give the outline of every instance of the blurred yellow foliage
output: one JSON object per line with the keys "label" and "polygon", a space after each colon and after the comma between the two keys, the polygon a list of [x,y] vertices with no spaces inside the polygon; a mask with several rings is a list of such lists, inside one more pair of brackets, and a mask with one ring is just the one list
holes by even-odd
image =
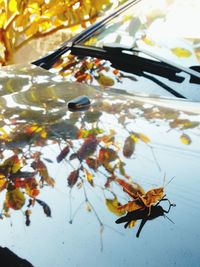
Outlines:
{"label": "blurred yellow foliage", "polygon": [[105,10],[111,7],[110,0],[67,0],[63,1],[51,0],[0,0],[0,65],[6,65],[11,60],[14,53],[33,39],[40,38],[52,34],[61,29],[68,29],[72,31],[81,25],[83,28],[94,22],[94,21],[98,16],[100,11]]}

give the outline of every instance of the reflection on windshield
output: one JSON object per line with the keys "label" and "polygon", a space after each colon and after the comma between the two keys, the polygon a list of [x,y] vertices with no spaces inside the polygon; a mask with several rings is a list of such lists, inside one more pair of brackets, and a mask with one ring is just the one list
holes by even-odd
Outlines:
{"label": "reflection on windshield", "polygon": [[113,20],[103,29],[98,32],[85,42],[86,45],[98,46],[102,47],[104,44],[115,43],[121,44],[122,46],[143,49],[170,60],[173,62],[178,63],[184,66],[190,66],[199,65],[200,61],[199,54],[200,44],[199,23],[200,25],[199,14],[200,6],[199,1],[193,0],[189,1],[187,0],[181,1],[177,0],[169,1],[166,0],[162,1],[149,0],[147,1],[142,1],[135,6]]}
{"label": "reflection on windshield", "polygon": [[[0,185],[2,206],[1,219],[11,216],[15,217],[14,211],[22,210],[26,226],[30,225],[35,208],[40,208],[47,217],[51,217],[53,213],[48,197],[44,198],[43,192],[51,192],[52,188],[58,189],[57,184],[59,184],[52,170],[58,168],[65,170],[64,185],[68,190],[71,205],[69,219],[72,224],[77,213],[84,205],[89,212],[93,212],[100,225],[101,234],[105,225],[97,211],[96,203],[90,200],[91,192],[98,192],[108,211],[114,216],[123,217],[116,222],[119,223],[126,222],[126,226],[133,227],[138,219],[142,221],[137,233],[138,238],[145,223],[169,212],[172,204],[165,191],[165,185],[171,182],[172,177],[168,177],[167,165],[161,163],[158,151],[164,149],[174,150],[177,154],[186,153],[188,157],[199,157],[199,144],[198,140],[200,119],[198,115],[191,114],[160,107],[153,104],[148,104],[123,96],[112,95],[78,84],[69,84],[58,81],[55,85],[44,82],[44,84],[35,84],[28,90],[8,95],[7,87],[4,88],[4,94],[1,111],[0,146],[1,146]],[[76,97],[80,92],[92,98],[91,108],[86,112],[69,112],[67,108],[67,102],[71,99]],[[140,161],[149,168],[150,174],[152,169],[156,169],[159,177],[152,179],[151,185],[145,184],[143,175],[134,171]],[[82,201],[77,209],[73,213],[73,192],[83,195]],[[170,203],[166,210],[161,204],[166,201]],[[23,82],[30,83],[26,76]],[[8,104],[12,98],[12,105]],[[113,216],[113,221],[117,220]]]}

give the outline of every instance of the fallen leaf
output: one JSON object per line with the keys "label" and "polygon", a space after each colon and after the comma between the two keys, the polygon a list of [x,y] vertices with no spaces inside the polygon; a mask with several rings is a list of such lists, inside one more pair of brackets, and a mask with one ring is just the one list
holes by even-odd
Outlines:
{"label": "fallen leaf", "polygon": [[86,177],[91,186],[94,186],[93,177],[91,173],[86,169],[84,169]]}
{"label": "fallen leaf", "polygon": [[43,208],[43,210],[47,217],[51,217],[51,210],[49,206],[43,201],[38,199],[35,199],[37,203],[41,205]]}
{"label": "fallen leaf", "polygon": [[171,50],[173,54],[177,56],[177,57],[186,58],[190,57],[192,54],[189,50],[184,48],[178,47],[174,48],[171,49]]}
{"label": "fallen leaf", "polygon": [[87,165],[92,169],[95,171],[97,171],[98,167],[102,164],[101,163],[98,159],[92,158],[87,158],[86,161]]}
{"label": "fallen leaf", "polygon": [[4,175],[1,175],[0,173],[0,192],[4,190],[7,186],[8,185],[8,181],[5,179]]}
{"label": "fallen leaf", "polygon": [[58,163],[60,163],[68,154],[70,150],[69,146],[66,146],[60,153],[57,157],[58,158],[56,158]]}
{"label": "fallen leaf", "polygon": [[118,157],[117,152],[114,150],[110,148],[104,148],[102,147],[99,152],[99,156],[98,158],[100,162],[111,162],[117,159]]}
{"label": "fallen leaf", "polygon": [[192,141],[190,137],[186,134],[182,134],[180,138],[181,142],[186,145],[192,144],[191,143]]}
{"label": "fallen leaf", "polygon": [[6,192],[6,196],[5,200],[8,207],[14,209],[14,210],[18,210],[20,209],[24,206],[25,202],[25,198],[23,192],[20,191],[19,188],[16,188]]}
{"label": "fallen leaf", "polygon": [[46,182],[48,185],[53,186],[55,185],[55,180],[51,177],[49,176],[47,168],[45,164],[39,159],[31,164],[32,168],[33,168],[38,171],[40,175],[42,180]]}
{"label": "fallen leaf", "polygon": [[67,179],[68,181],[68,186],[72,188],[76,183],[78,179],[79,175],[79,169],[72,171],[69,175]]}
{"label": "fallen leaf", "polygon": [[27,194],[31,197],[35,198],[40,192],[38,188],[37,189],[38,185],[38,184],[35,178],[29,178],[25,180],[25,190]]}
{"label": "fallen leaf", "polygon": [[117,197],[115,195],[114,199],[105,199],[105,201],[106,207],[107,207],[109,211],[118,216],[121,216],[125,214],[125,211],[122,210],[122,211],[118,209],[121,205],[118,201]]}
{"label": "fallen leaf", "polygon": [[79,150],[77,151],[77,155],[80,160],[86,159],[92,155],[96,150],[97,149],[98,141],[96,138],[87,138],[84,142]]}
{"label": "fallen leaf", "polygon": [[126,138],[123,148],[123,154],[125,157],[130,158],[134,152],[135,148],[135,143],[131,137],[130,136]]}
{"label": "fallen leaf", "polygon": [[109,86],[113,86],[115,82],[114,81],[113,79],[101,73],[100,72],[99,77],[96,78],[99,84],[106,87]]}
{"label": "fallen leaf", "polygon": [[14,155],[5,160],[3,164],[0,167],[7,170],[6,171],[6,172],[13,173],[14,173],[18,172],[21,168],[21,163],[17,155]]}
{"label": "fallen leaf", "polygon": [[150,141],[149,137],[141,133],[138,133],[138,138],[145,143],[149,143]]}

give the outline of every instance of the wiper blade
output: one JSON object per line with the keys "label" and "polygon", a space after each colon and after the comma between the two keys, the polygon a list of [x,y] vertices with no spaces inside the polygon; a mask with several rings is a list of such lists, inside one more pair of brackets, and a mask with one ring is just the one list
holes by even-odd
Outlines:
{"label": "wiper blade", "polygon": [[[185,78],[175,75],[181,71],[180,69],[165,63],[153,60],[148,58],[142,57],[138,55],[139,51],[130,50],[127,50],[122,47],[117,47],[105,46],[102,48],[89,46],[75,45],[71,49],[71,53],[78,56],[89,56],[102,59],[109,60],[112,64],[112,66],[123,71],[130,72],[135,74],[139,76],[144,76],[144,72],[148,72],[148,73],[160,76],[176,82],[182,82]],[[131,52],[131,54],[127,53],[127,51]]]}
{"label": "wiper blade", "polygon": [[196,72],[196,68],[188,68],[176,63],[169,60],[163,57],[159,56],[152,52],[148,51],[144,49],[138,49],[126,47],[119,44],[113,43],[115,44],[107,44],[102,47],[107,51],[111,53],[119,53],[125,51],[129,51],[135,53],[142,53],[155,59],[159,61],[160,62],[165,63],[165,67],[171,67],[175,70],[176,68],[177,72],[178,72],[182,71],[190,75],[195,78],[199,80],[199,84],[200,82],[200,74],[197,70]]}
{"label": "wiper blade", "polygon": [[146,78],[151,80],[176,97],[183,98],[187,98],[176,91],[155,77],[147,74],[147,72],[151,74],[160,75],[158,76],[164,77],[170,80],[178,82],[183,82],[184,78],[175,75],[180,72],[180,70],[168,64],[161,62],[156,61],[146,58],[138,56],[138,51],[134,54],[135,53],[129,54],[123,53],[124,48],[118,48],[105,47],[103,48],[79,45],[75,45],[71,47],[71,53],[80,57],[84,57],[89,56],[106,60],[109,60],[112,64],[112,66],[123,71],[135,74]]}

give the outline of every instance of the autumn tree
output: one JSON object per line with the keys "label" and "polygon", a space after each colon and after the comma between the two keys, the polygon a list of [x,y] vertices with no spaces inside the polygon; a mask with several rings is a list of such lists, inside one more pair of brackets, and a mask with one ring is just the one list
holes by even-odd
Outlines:
{"label": "autumn tree", "polygon": [[0,65],[5,65],[12,61],[13,54],[33,39],[40,38],[50,35],[62,29],[67,29],[72,30],[79,26],[85,27],[94,22],[98,16],[100,11],[111,7],[113,1],[107,0],[30,0],[0,0]]}

